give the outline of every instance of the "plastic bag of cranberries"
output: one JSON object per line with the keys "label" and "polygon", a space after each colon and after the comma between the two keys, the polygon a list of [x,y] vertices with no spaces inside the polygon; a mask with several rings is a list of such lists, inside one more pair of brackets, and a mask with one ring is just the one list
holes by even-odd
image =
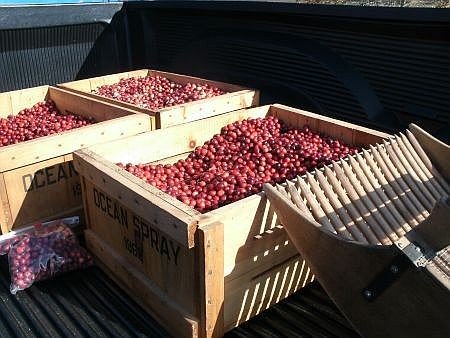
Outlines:
{"label": "plastic bag of cranberries", "polygon": [[8,256],[9,262],[11,281],[10,290],[12,294],[29,287],[35,282],[50,278],[61,273],[73,270],[87,267],[93,264],[93,259],[85,249],[80,246],[74,234],[68,225],[64,223],[64,219],[62,220],[53,221],[43,225],[39,224],[35,226],[30,230],[8,239],[0,244],[0,253],[4,253],[9,248]]}

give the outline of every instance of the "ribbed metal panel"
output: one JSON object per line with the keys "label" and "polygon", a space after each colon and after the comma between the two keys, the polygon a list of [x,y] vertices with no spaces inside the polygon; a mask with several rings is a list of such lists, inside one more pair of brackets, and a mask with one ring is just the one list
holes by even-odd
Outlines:
{"label": "ribbed metal panel", "polygon": [[[379,112],[375,126],[388,127],[390,117],[399,113],[410,113],[405,122],[421,120],[425,127],[443,127],[450,122],[450,57],[450,19],[438,22],[405,21],[403,14],[416,12],[399,9],[390,11],[389,19],[364,18],[353,17],[353,9],[349,8],[345,18],[345,9],[340,10],[339,17],[320,15],[310,16],[289,11],[268,13],[268,10],[251,12],[250,8],[233,11],[214,10],[214,6],[201,6],[181,9],[168,5],[163,8],[150,8],[128,9],[130,19],[147,17],[142,30],[151,30],[156,38],[157,60],[146,60],[159,68],[214,77],[242,83],[261,88],[264,102],[266,96],[271,99],[278,97],[283,103],[292,104],[344,119],[368,123]],[[291,90],[289,96],[282,93],[286,91],[284,84]],[[391,20],[396,13],[401,20]],[[319,52],[311,51],[318,46],[322,48]],[[335,59],[327,64],[327,58]],[[373,17],[378,12],[374,8]],[[312,14],[313,8],[307,7]]]}
{"label": "ribbed metal panel", "polygon": [[1,260],[0,285],[0,337],[66,337],[70,336],[79,337],[163,337],[169,335],[156,322],[131,300],[99,269],[95,267],[63,275],[54,280],[41,282],[24,291],[11,295],[9,291],[9,276],[6,260],[3,256]]}
{"label": "ribbed metal panel", "polygon": [[[99,268],[95,267],[62,275],[52,280],[37,283],[30,288],[13,295],[9,293],[9,277],[6,260],[4,256],[0,260],[0,329],[1,337],[116,337],[169,337],[168,333],[151,317],[122,292],[120,288],[103,273]],[[317,283],[313,283],[290,297],[260,314],[249,321],[227,333],[226,337],[267,337],[332,336],[351,337],[357,335]]]}
{"label": "ribbed metal panel", "polygon": [[9,30],[0,30],[0,92],[47,84],[54,84],[74,80],[81,69],[90,69],[91,73],[100,69],[106,62],[111,69],[117,68],[117,49],[114,40],[106,41],[104,48],[94,48],[95,43],[101,41],[101,35],[105,29],[105,23],[91,23],[93,24],[73,25]]}
{"label": "ribbed metal panel", "polygon": [[313,283],[265,311],[256,317],[229,332],[225,337],[326,337],[358,337],[357,333],[352,329],[348,322],[337,309],[336,307],[317,283]]}

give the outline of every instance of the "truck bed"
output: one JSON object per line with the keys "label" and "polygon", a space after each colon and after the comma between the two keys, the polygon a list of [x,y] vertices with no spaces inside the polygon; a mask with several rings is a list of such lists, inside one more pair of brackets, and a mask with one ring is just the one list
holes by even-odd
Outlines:
{"label": "truck bed", "polygon": [[[450,9],[424,8],[372,8],[348,6],[300,5],[293,3],[248,1],[138,1],[134,2],[83,5],[0,7],[0,92],[47,84],[54,84],[134,69],[149,68],[188,74],[261,89],[261,104],[282,103],[387,131],[398,131],[411,122],[416,122],[446,142],[450,134],[450,61]],[[2,337],[101,337],[168,336],[166,332],[97,267],[66,274],[51,281],[41,282],[14,296],[9,293],[9,276],[5,257],[0,258],[0,332]],[[226,334],[231,337],[356,336],[355,332],[316,282]]]}
{"label": "truck bed", "polygon": [[[9,277],[6,257],[0,257],[0,331],[2,337],[66,337],[71,336],[84,337],[170,337],[170,335],[148,314],[132,300],[96,266],[62,275],[50,281],[38,282],[28,289],[13,295],[9,292]],[[306,337],[329,336],[353,337],[357,335],[317,282],[310,285],[240,326],[227,333],[226,337],[290,337],[297,336]]]}

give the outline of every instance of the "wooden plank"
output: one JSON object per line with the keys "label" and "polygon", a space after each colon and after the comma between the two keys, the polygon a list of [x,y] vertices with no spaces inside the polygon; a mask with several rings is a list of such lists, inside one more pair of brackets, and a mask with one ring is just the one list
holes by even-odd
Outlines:
{"label": "wooden plank", "polygon": [[74,155],[75,166],[81,175],[94,184],[97,188],[106,192],[113,199],[119,201],[136,214],[146,220],[152,223],[154,227],[170,236],[174,240],[186,247],[192,248],[194,245],[194,235],[197,228],[197,221],[196,217],[199,213],[176,199],[168,195],[113,164],[107,162],[93,154],[89,154],[82,151],[76,151]]}
{"label": "wooden plank", "polygon": [[225,282],[225,307],[224,314],[225,332],[248,320],[274,304],[288,296],[307,284],[312,281],[314,277],[309,268],[305,265],[303,259],[298,255],[295,256],[278,265],[272,266],[271,269],[264,272],[249,279],[243,279],[240,284],[235,283]]}
{"label": "wooden plank", "polygon": [[8,92],[0,93],[0,118],[4,118],[10,115],[16,115],[20,111],[26,108],[30,108],[36,104],[36,103],[44,101],[48,96],[48,90],[49,86],[39,86],[41,87],[36,87],[13,91]]}
{"label": "wooden plank", "polygon": [[269,206],[266,199],[262,198],[261,194],[257,194],[217,209],[202,215],[199,219],[199,226],[220,220],[224,225],[224,240],[223,244],[227,251],[224,258],[224,272],[226,276],[235,268],[237,253],[250,242],[252,242],[254,237],[259,235],[267,229],[275,225],[276,221],[273,217],[273,212],[269,212]]}
{"label": "wooden plank", "polygon": [[175,82],[180,84],[195,83],[205,83],[210,85],[215,86],[225,91],[229,92],[233,92],[245,89],[245,87],[233,84],[211,80],[201,78],[182,74],[171,73],[162,71],[154,70],[149,70],[149,75],[157,75],[165,77]]}
{"label": "wooden plank", "polygon": [[158,115],[157,115],[159,123],[158,127],[163,129],[172,126],[206,118],[228,112],[257,105],[259,102],[259,92],[251,90],[241,90],[236,92],[226,94],[202,100],[194,101],[181,105],[164,108],[158,111]]}
{"label": "wooden plank", "polygon": [[[268,271],[274,266],[278,265],[297,255],[297,251],[290,241],[281,224],[272,230],[267,230],[266,232],[256,236],[250,240],[238,250],[234,257],[234,266],[226,271],[225,281],[230,287],[233,285],[240,288],[246,280],[252,280],[254,276],[258,276]],[[225,257],[233,253],[232,248],[224,247]]]}
{"label": "wooden plank", "polygon": [[[125,139],[121,141],[104,143],[88,148],[90,150],[103,157],[107,160],[114,163],[120,162],[125,163],[129,162],[134,163],[147,163],[178,155],[182,153],[190,152],[208,140],[215,134],[219,133],[222,127],[233,122],[243,120],[248,118],[265,117],[269,109],[269,105],[257,108],[236,111],[217,116],[172,127],[162,130],[157,130]],[[147,145],[152,147],[152,151],[143,151],[143,145]]]}
{"label": "wooden plank", "polygon": [[223,330],[224,326],[224,249],[223,244],[224,236],[223,223],[214,223],[200,228],[198,232],[199,238],[199,244],[198,242],[200,269],[198,279],[200,287],[200,293],[199,298],[200,302],[201,336],[208,337],[222,337],[224,332]]}
{"label": "wooden plank", "polygon": [[271,113],[285,121],[289,124],[295,127],[302,127],[307,124],[312,130],[324,133],[329,136],[344,140],[346,143],[359,146],[363,145],[374,144],[390,136],[389,134],[374,130],[340,120],[328,117],[310,112],[278,104],[274,104],[271,109]]}
{"label": "wooden plank", "polygon": [[79,185],[79,177],[73,166],[72,162],[65,160],[64,156],[58,157],[4,172],[3,176],[8,199],[8,203],[11,215],[10,221],[6,224],[9,230],[50,216],[59,214],[67,210],[79,208],[82,204],[81,197],[81,192],[78,187]]}
{"label": "wooden plank", "polygon": [[19,91],[0,94],[1,97],[7,96],[13,98],[12,102],[21,102],[13,105],[14,111],[11,113],[17,113],[25,107],[30,107],[34,104],[46,98],[52,99],[63,113],[73,113],[78,115],[95,117],[98,123],[80,128],[12,145],[0,148],[0,172],[9,170],[66,154],[78,149],[92,145],[98,142],[104,142],[150,130],[153,126],[150,117],[109,105],[99,101],[94,101],[73,93],[50,87],[44,86]]}
{"label": "wooden plank", "polygon": [[[53,87],[49,87],[47,97],[54,101],[59,111],[64,114],[74,114],[87,117],[93,117],[95,121],[102,122],[118,118],[136,114],[136,110],[118,106],[106,104],[103,101],[87,97],[65,90]],[[150,121],[151,123],[150,130],[155,129],[155,124],[156,122],[154,117],[149,116]]]}
{"label": "wooden plank", "polygon": [[163,325],[168,330],[174,333],[178,337],[197,337],[199,328],[199,320],[190,313],[188,313],[177,304],[140,271],[127,263],[121,255],[117,254],[111,247],[91,230],[85,230],[86,243],[89,250],[102,262],[103,268],[106,266],[105,272],[119,284],[125,292],[129,295]]}
{"label": "wooden plank", "polygon": [[147,116],[143,115],[131,115],[117,119],[103,122],[68,131],[61,134],[56,134],[0,148],[0,171],[5,171],[20,167],[28,164],[43,161],[57,156],[66,154],[78,149],[84,148],[99,142],[104,142],[129,135],[132,135],[149,129],[150,123]]}
{"label": "wooden plank", "polygon": [[5,183],[4,176],[1,172],[0,175],[0,203],[1,201],[0,208],[0,229],[2,234],[4,234],[8,232],[9,226],[12,222],[11,208],[10,207],[9,202],[8,195]]}
{"label": "wooden plank", "polygon": [[127,264],[131,265],[151,277],[152,282],[162,290],[189,313],[196,313],[195,302],[197,296],[193,291],[196,285],[195,270],[195,253],[193,249],[186,248],[164,233],[160,231],[150,219],[146,219],[136,214],[124,204],[113,198],[103,190],[86,181],[86,193],[84,197],[89,202],[89,229],[99,236],[118,254],[126,260]]}
{"label": "wooden plank", "polygon": [[146,70],[139,70],[131,72],[125,72],[102,76],[87,79],[79,80],[61,84],[58,84],[58,87],[66,88],[72,90],[76,90],[85,92],[90,93],[95,90],[100,86],[107,84],[112,84],[117,83],[120,79],[125,78],[136,76],[146,76],[149,72]]}

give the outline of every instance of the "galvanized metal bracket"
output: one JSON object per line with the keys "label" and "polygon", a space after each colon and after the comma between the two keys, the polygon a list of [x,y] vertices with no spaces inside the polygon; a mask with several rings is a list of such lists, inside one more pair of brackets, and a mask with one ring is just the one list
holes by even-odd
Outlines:
{"label": "galvanized metal bracket", "polygon": [[416,242],[410,241],[410,239],[404,236],[394,243],[398,249],[400,249],[403,254],[417,267],[423,267],[427,264],[429,260],[435,256],[435,253],[424,244],[420,245]]}

